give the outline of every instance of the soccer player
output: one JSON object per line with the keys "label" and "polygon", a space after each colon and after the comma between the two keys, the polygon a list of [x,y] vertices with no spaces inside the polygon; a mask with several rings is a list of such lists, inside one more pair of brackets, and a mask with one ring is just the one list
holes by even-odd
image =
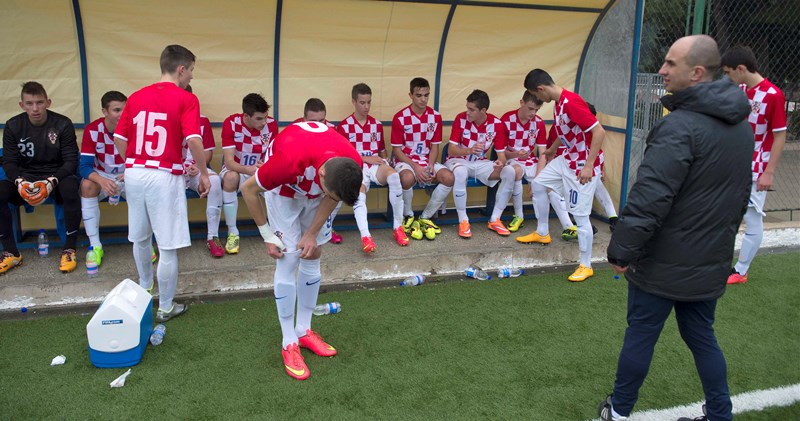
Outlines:
{"label": "soccer player", "polygon": [[[219,239],[219,228],[222,200],[222,189],[220,176],[211,169],[209,164],[208,171],[209,175],[210,187],[207,197],[207,206],[206,210],[207,222],[207,246],[212,257],[219,258],[224,256],[225,251]],[[199,171],[197,163],[187,145],[185,149],[185,157],[184,164],[186,183],[187,188],[199,193]],[[213,157],[213,152],[216,146],[209,118],[201,114],[200,119],[201,123],[200,128],[206,164],[210,163]],[[186,90],[191,93],[193,92],[191,85],[187,85]]]}
{"label": "soccer player", "polygon": [[156,83],[145,87],[130,95],[113,136],[117,149],[125,159],[125,176],[129,225],[129,239],[133,244],[133,255],[140,279],[138,284],[151,292],[153,287],[153,266],[151,262],[152,235],[155,234],[160,256],[158,264],[159,306],[155,319],[159,322],[167,321],[187,311],[187,306],[173,301],[177,285],[178,265],[177,249],[190,246],[190,239],[185,191],[183,144],[187,141],[200,173],[199,190],[201,198],[207,195],[210,185],[200,131],[199,103],[195,95],[184,90],[193,77],[195,55],[185,47],[178,45],[168,45],[160,56],[161,80]]}
{"label": "soccer player", "polygon": [[[513,191],[511,196],[514,208],[514,216],[508,227],[509,232],[516,232],[522,226],[524,221],[522,191],[522,177],[526,178],[531,187],[531,193],[534,200],[533,189],[544,187],[533,183],[534,177],[543,169],[547,162],[546,152],[546,129],[543,119],[536,114],[544,103],[526,90],[521,99],[519,108],[505,113],[500,120],[505,124],[508,134],[508,141],[505,154],[508,159],[507,165],[511,165],[515,171],[515,178]],[[496,208],[500,207],[501,212],[508,203],[496,203]],[[549,218],[545,214],[542,218]],[[537,220],[541,216],[536,215]],[[534,203],[534,212],[536,208]]]}
{"label": "soccer player", "polygon": [[114,145],[113,136],[127,99],[125,95],[117,91],[108,91],[101,98],[101,109],[103,116],[92,122],[85,127],[80,150],[81,154],[79,171],[82,178],[80,186],[82,216],[85,230],[97,257],[97,265],[101,265],[104,254],[99,233],[99,224],[100,218],[99,201],[116,195],[125,197],[124,184],[124,161]]}
{"label": "soccer player", "polygon": [[388,164],[384,141],[382,123],[369,115],[371,106],[372,92],[369,86],[361,82],[353,86],[351,95],[354,111],[351,115],[341,121],[336,130],[350,141],[352,145],[361,156],[364,166],[362,170],[364,177],[358,199],[353,208],[354,215],[361,235],[363,246],[363,251],[368,254],[374,252],[376,247],[368,228],[366,201],[366,194],[371,182],[389,186],[389,201],[393,208],[393,235],[396,242],[401,246],[407,246],[409,241],[402,227],[403,217],[403,194],[399,174]]}
{"label": "soccer player", "polygon": [[6,122],[3,132],[3,166],[7,179],[0,181],[0,241],[5,249],[0,256],[0,275],[22,264],[22,258],[13,235],[12,219],[8,205],[21,206],[25,203],[35,206],[41,204],[52,194],[56,203],[63,204],[66,233],[66,239],[60,260],[59,271],[66,273],[76,269],[75,250],[81,216],[80,209],[79,183],[76,175],[79,159],[79,153],[73,124],[69,118],[49,110],[51,103],[43,86],[39,82],[29,81],[22,85],[20,106],[24,112],[13,117]]}
{"label": "soccer player", "polygon": [[[310,375],[298,347],[307,348],[319,356],[330,357],[336,355],[336,349],[325,342],[311,327],[312,313],[317,301],[321,278],[320,266],[321,246],[330,240],[331,224],[330,214],[340,200],[353,206],[358,198],[362,180],[361,158],[349,142],[324,124],[316,122],[299,122],[286,127],[271,145],[269,158],[256,172],[254,177],[244,182],[241,188],[242,196],[264,240],[268,255],[277,260],[274,276],[274,293],[282,334],[282,355],[287,375],[302,381]],[[270,219],[268,223],[258,195],[264,190]]]}
{"label": "soccer player", "polygon": [[224,120],[222,130],[223,166],[221,171],[223,211],[228,229],[228,235],[224,250],[229,254],[235,254],[239,252],[239,233],[236,221],[238,209],[238,202],[237,193],[242,183],[253,175],[258,167],[265,162],[269,143],[274,139],[278,132],[277,121],[266,114],[270,107],[266,100],[259,93],[249,93],[242,99],[242,114],[232,114]]}
{"label": "soccer player", "polygon": [[[554,126],[558,137],[555,142],[564,144],[568,149],[565,153],[557,157],[538,174],[534,181],[559,193],[567,199],[568,210],[575,218],[578,230],[578,238],[580,254],[580,264],[573,274],[568,277],[568,281],[577,282],[584,281],[593,275],[591,260],[593,234],[589,217],[596,188],[600,173],[600,163],[599,154],[605,135],[603,128],[580,96],[557,85],[546,71],[534,68],[525,78],[524,85],[527,90],[544,102],[557,101],[554,110]],[[549,234],[549,220],[544,217],[537,221],[537,229],[531,234],[516,239],[520,242],[549,244],[551,240]],[[541,189],[534,190],[538,215],[547,215],[546,196]]]}
{"label": "soccer player", "polygon": [[786,141],[787,123],[785,108],[785,98],[782,91],[759,73],[757,60],[750,47],[738,46],[730,49],[722,56],[722,68],[731,81],[740,85],[747,95],[751,108],[748,120],[753,130],[755,138],[755,146],[752,165],[753,183],[748,209],[744,217],[745,231],[738,260],[731,272],[727,284],[746,283],[749,268],[759,249],[763,236],[763,224],[764,208],[767,192],[772,186],[775,173]]}
{"label": "soccer player", "polygon": [[[466,210],[467,177],[474,177],[491,188],[500,181],[496,195],[496,202],[507,204],[512,193],[515,176],[514,168],[506,165],[505,152],[507,137],[505,125],[494,115],[487,113],[490,102],[487,92],[475,89],[467,98],[466,111],[457,115],[452,126],[446,166],[454,173],[453,195],[459,221],[459,236],[463,238],[471,238],[472,234]],[[511,234],[499,219],[502,209],[494,208],[487,227],[503,237]],[[493,146],[499,158],[494,162],[487,158],[487,151]]]}
{"label": "soccer player", "polygon": [[[334,129],[337,127],[326,119],[327,113],[325,104],[320,98],[309,98],[304,105],[304,116],[295,120],[292,122],[294,123],[306,121],[314,121],[324,123],[329,127]],[[335,244],[340,244],[343,240],[342,236],[332,229],[330,243]],[[334,219],[341,207],[341,203],[340,201],[332,213],[331,222]]]}
{"label": "soccer player", "polygon": [[[566,208],[566,202],[562,196],[552,189],[548,188],[546,190],[549,201],[562,226],[562,239],[566,241],[574,240],[578,238],[577,233],[577,227],[570,218]],[[559,142],[555,142],[558,137],[555,126],[551,126],[548,132],[547,141],[547,147],[545,154],[547,160],[546,165],[553,161],[557,155],[559,156],[566,152],[566,147]],[[538,218],[538,211],[534,210]],[[531,189],[534,187],[531,184]]]}
{"label": "soccer player", "polygon": [[[405,218],[403,222],[404,231],[414,239],[421,240],[423,236],[430,241],[442,231],[431,219],[444,202],[454,183],[453,173],[438,161],[440,145],[442,141],[442,119],[440,113],[427,105],[430,97],[430,84],[425,78],[417,77],[410,81],[410,93],[411,104],[397,112],[394,116],[392,122],[391,142],[395,163],[395,170],[399,173],[402,185],[403,211]],[[413,199],[413,188],[415,184],[427,185],[438,183],[419,219],[415,219],[412,207]]]}

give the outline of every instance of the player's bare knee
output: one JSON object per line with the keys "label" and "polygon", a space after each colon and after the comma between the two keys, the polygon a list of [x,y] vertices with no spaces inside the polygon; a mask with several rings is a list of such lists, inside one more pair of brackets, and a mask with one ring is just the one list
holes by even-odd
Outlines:
{"label": "player's bare knee", "polygon": [[88,179],[83,179],[80,186],[80,193],[81,197],[88,198],[97,197],[100,192],[100,186],[96,183]]}
{"label": "player's bare knee", "polygon": [[437,173],[437,177],[436,177],[440,184],[442,184],[448,187],[453,187],[455,179],[453,172],[446,170],[441,170]]}
{"label": "player's bare knee", "polygon": [[239,185],[239,178],[240,178],[238,173],[233,171],[228,171],[224,176],[222,182],[223,190],[229,192],[234,192],[238,189]]}
{"label": "player's bare knee", "polygon": [[408,189],[412,187],[416,182],[414,175],[411,171],[405,170],[400,172],[401,185],[403,189]]}

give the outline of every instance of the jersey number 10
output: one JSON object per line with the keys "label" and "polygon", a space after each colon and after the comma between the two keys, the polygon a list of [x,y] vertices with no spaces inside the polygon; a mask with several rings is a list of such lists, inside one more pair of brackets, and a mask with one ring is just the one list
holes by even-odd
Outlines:
{"label": "jersey number 10", "polygon": [[[148,156],[154,157],[161,156],[165,150],[167,139],[167,132],[165,126],[157,124],[161,121],[167,122],[167,113],[161,113],[140,111],[132,121],[136,126],[136,154],[141,156],[143,147]],[[145,135],[149,137],[145,141]]]}

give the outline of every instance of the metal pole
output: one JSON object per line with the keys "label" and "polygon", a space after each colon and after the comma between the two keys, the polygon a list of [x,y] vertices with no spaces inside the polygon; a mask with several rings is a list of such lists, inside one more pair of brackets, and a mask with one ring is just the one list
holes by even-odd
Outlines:
{"label": "metal pole", "polygon": [[693,25],[692,34],[694,35],[703,34],[703,26],[705,14],[706,6],[706,0],[696,0],[694,9],[693,20]]}

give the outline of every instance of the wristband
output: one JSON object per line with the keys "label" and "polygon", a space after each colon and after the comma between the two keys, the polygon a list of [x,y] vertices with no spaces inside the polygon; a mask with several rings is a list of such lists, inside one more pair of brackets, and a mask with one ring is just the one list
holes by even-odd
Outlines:
{"label": "wristband", "polygon": [[283,250],[286,246],[282,243],[281,239],[272,232],[271,228],[268,223],[268,222],[263,225],[258,226],[259,231],[261,235],[265,242],[270,243],[276,245],[279,249]]}

